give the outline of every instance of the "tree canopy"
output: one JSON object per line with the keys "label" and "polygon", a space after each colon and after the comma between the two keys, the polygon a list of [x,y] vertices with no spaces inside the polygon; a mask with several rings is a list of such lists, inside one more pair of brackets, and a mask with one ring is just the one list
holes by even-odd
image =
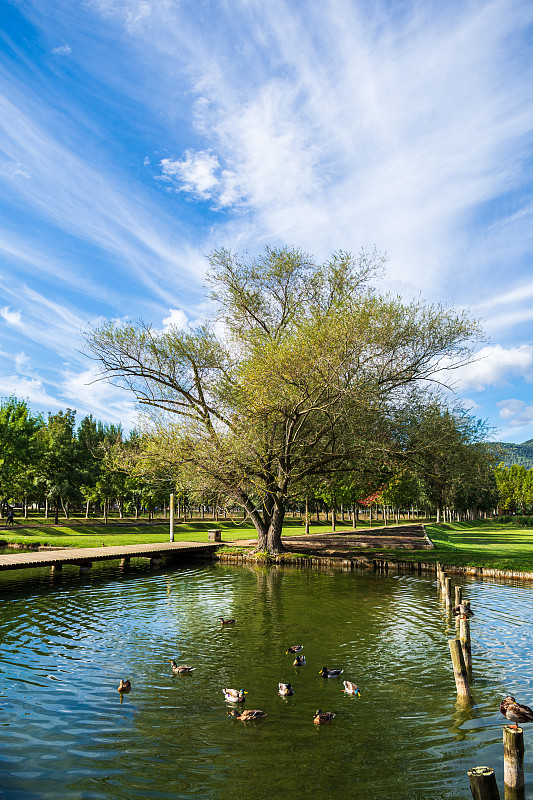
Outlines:
{"label": "tree canopy", "polygon": [[449,308],[378,293],[372,283],[384,266],[378,254],[353,256],[339,251],[321,265],[298,249],[267,249],[260,258],[244,260],[223,249],[210,255],[209,296],[216,310],[214,321],[186,331],[173,327],[160,332],[143,321],[132,323],[107,322],[87,333],[88,353],[101,364],[101,376],[132,391],[148,413],[146,431],[139,439],[137,453],[145,468],[168,478],[187,480],[188,485],[220,490],[244,507],[258,532],[259,548],[275,553],[282,549],[281,532],[287,501],[312,476],[324,478],[356,470],[360,475],[393,474],[396,466],[414,456],[417,445],[412,409],[437,402],[429,386],[449,383],[453,369],[468,362],[480,330],[467,314]]}

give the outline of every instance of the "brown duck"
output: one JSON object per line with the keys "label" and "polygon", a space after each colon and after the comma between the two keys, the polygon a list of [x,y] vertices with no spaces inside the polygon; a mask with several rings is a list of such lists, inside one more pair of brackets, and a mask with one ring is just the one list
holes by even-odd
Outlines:
{"label": "brown duck", "polygon": [[233,710],[228,711],[228,715],[230,715],[242,721],[250,721],[257,720],[265,716],[266,716],[266,712],[259,710],[254,710],[250,709],[240,712],[235,709],[231,709]]}
{"label": "brown duck", "polygon": [[518,723],[533,722],[533,710],[527,706],[516,702],[515,698],[512,696],[507,696],[500,702],[500,712],[510,721],[515,723],[514,727],[518,730]]}
{"label": "brown duck", "polygon": [[315,725],[331,724],[332,719],[337,715],[333,712],[322,712],[320,708],[315,713],[313,721]]}

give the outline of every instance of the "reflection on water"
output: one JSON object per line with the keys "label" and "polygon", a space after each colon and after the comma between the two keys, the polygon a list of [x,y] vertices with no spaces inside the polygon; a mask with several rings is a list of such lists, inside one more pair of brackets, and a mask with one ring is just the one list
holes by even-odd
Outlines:
{"label": "reflection on water", "polygon": [[[115,565],[100,565],[91,577],[80,578],[75,567],[51,578],[49,571],[0,574],[0,650],[1,762],[0,799],[17,800],[188,798],[282,798],[288,793],[316,794],[330,798],[445,799],[470,797],[467,770],[483,763],[494,767],[503,793],[501,697],[509,693],[528,704],[533,701],[532,650],[533,591],[527,586],[473,581],[462,584],[476,614],[471,623],[474,674],[472,706],[458,705],[447,639],[456,635],[455,623],[439,597],[432,577],[394,576],[258,567],[196,566],[150,572],[145,562],[132,563],[132,572],[120,574]],[[245,708],[260,708],[268,713],[262,721],[246,725],[228,715],[222,688],[247,689]],[[307,665],[294,668],[288,646],[303,643]],[[312,725],[316,708],[337,713],[330,727]],[[526,780],[533,775],[531,728],[526,728]],[[172,674],[169,658],[197,668],[185,676]],[[323,666],[344,668],[339,679],[323,679],[318,672]],[[342,693],[344,678],[359,683],[361,698]],[[121,677],[132,681],[132,691],[123,697],[116,691]],[[292,683],[294,696],[279,697],[277,682]],[[237,618],[236,626],[220,626],[219,616]]]}

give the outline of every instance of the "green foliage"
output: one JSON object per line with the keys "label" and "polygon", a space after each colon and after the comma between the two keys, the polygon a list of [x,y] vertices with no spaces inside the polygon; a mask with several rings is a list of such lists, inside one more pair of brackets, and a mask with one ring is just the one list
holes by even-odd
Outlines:
{"label": "green foliage", "polygon": [[42,426],[42,418],[32,415],[25,401],[12,397],[3,399],[0,403],[0,501],[11,501],[18,496],[26,497],[31,495],[32,486],[30,474],[38,457],[38,444],[37,435]]}
{"label": "green foliage", "polygon": [[472,342],[479,334],[477,325],[464,314],[445,308],[378,294],[370,283],[384,264],[378,255],[354,257],[341,251],[321,265],[297,249],[267,249],[260,258],[243,261],[224,249],[211,254],[209,280],[225,333],[221,338],[212,324],[188,332],[174,328],[160,333],[144,323],[123,325],[109,322],[87,335],[89,349],[108,379],[133,391],[139,403],[152,415],[137,452],[143,475],[164,476],[192,489],[220,494],[244,507],[257,528],[260,549],[276,552],[282,549],[280,536],[287,503],[314,482],[314,489],[338,492],[337,477],[360,473],[357,482],[375,485],[376,474],[392,476],[398,464],[406,459],[406,442],[415,440],[406,426],[414,424],[408,412],[415,394],[421,407],[427,404],[426,382],[442,380],[448,367],[468,362]]}
{"label": "green foliage", "polygon": [[506,468],[515,465],[523,466],[527,469],[533,469],[533,440],[529,440],[521,444],[498,442],[494,444],[500,451],[499,459]]}

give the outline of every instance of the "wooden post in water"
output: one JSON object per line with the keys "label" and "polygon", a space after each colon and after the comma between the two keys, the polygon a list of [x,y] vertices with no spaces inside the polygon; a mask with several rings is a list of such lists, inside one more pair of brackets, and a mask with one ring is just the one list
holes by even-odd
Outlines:
{"label": "wooden post in water", "polygon": [[468,618],[461,618],[459,621],[459,638],[469,681],[472,679],[472,663],[471,650],[470,627],[470,622]]}
{"label": "wooden post in water", "polygon": [[174,542],[174,493],[170,493],[169,514],[169,518],[170,542]]}
{"label": "wooden post in water", "polygon": [[462,587],[458,586],[455,586],[454,593],[454,605],[458,605],[461,604],[462,600]]}
{"label": "wooden post in water", "polygon": [[516,729],[508,726],[504,726],[503,731],[504,763],[504,782],[507,795],[507,787],[516,790],[523,790],[525,787],[524,770],[524,749],[523,730],[520,728]]}
{"label": "wooden post in water", "polygon": [[500,800],[500,796],[493,768],[483,766],[472,768],[468,773],[473,800]]}
{"label": "wooden post in water", "polygon": [[450,576],[445,578],[444,590],[446,606],[448,610],[451,608],[451,580]]}
{"label": "wooden post in water", "polygon": [[460,639],[450,639],[449,644],[453,667],[458,697],[461,700],[471,700],[471,694],[467,671],[464,659]]}

